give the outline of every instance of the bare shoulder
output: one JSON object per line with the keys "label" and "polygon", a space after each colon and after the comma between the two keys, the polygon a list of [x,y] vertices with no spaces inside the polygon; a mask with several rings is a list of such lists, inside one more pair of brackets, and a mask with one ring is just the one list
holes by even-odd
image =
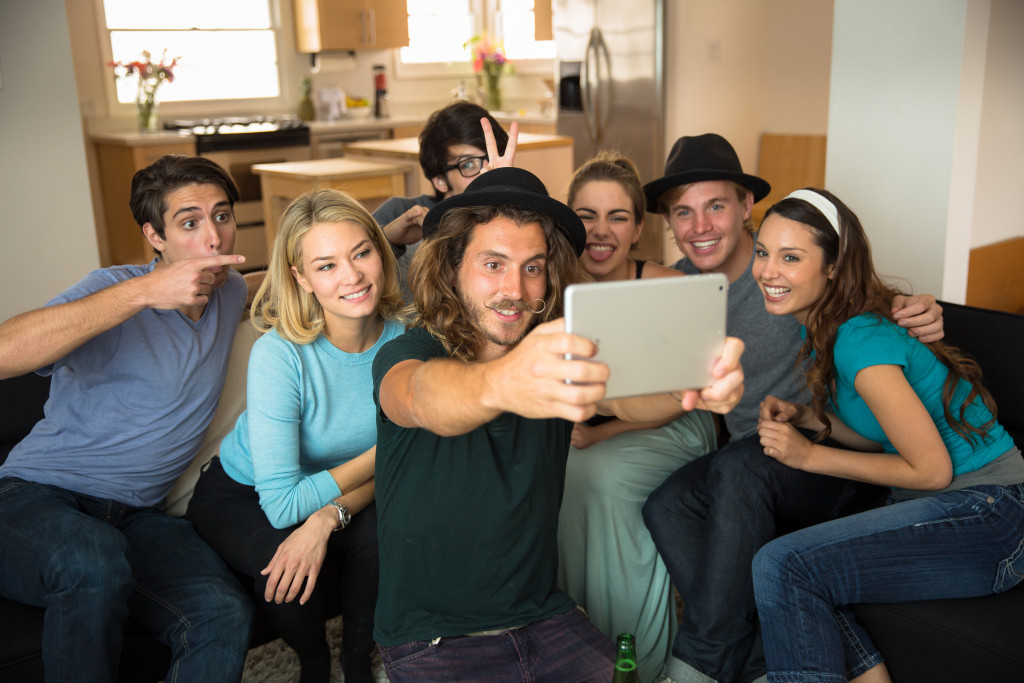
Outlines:
{"label": "bare shoulder", "polygon": [[644,263],[642,274],[642,279],[669,277],[673,277],[684,276],[685,274],[677,270],[662,265],[653,261],[648,261]]}

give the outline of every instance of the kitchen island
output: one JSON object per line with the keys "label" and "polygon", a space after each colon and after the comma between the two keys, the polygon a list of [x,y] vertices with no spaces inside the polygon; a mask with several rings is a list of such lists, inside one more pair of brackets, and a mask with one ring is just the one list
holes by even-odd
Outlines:
{"label": "kitchen island", "polygon": [[281,214],[291,201],[305,192],[316,189],[331,188],[345,191],[361,202],[371,211],[388,198],[402,195],[405,189],[405,179],[411,168],[408,162],[397,160],[374,160],[339,158],[307,161],[261,164],[252,165],[252,172],[260,176],[267,249],[270,254],[276,234]]}
{"label": "kitchen island", "polygon": [[[565,136],[521,132],[518,137],[515,165],[530,171],[539,177],[551,196],[564,201],[573,170],[573,138]],[[424,177],[419,165],[419,142],[414,136],[389,140],[374,140],[348,143],[345,148],[345,157],[352,159],[358,158],[377,161],[390,160],[401,160],[414,164],[414,170],[407,174],[405,196],[414,196],[433,193],[434,189],[429,180]]]}

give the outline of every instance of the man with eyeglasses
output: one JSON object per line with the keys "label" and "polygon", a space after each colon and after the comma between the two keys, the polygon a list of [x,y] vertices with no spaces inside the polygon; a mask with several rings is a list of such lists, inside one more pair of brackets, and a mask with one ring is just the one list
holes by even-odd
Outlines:
{"label": "man with eyeglasses", "polygon": [[512,166],[518,129],[516,122],[510,125],[511,137],[484,108],[466,101],[458,101],[434,112],[419,136],[419,163],[424,174],[434,187],[434,193],[411,197],[392,197],[373,212],[373,217],[382,227],[398,259],[402,293],[407,304],[412,302],[412,294],[405,275],[421,239],[423,220],[430,208],[445,198],[461,194],[474,178],[493,167]]}

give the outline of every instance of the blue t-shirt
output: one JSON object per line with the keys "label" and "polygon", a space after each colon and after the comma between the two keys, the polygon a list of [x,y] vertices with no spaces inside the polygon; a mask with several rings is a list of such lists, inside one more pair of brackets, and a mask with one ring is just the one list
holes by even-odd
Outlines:
{"label": "blue t-shirt", "polygon": [[[135,506],[157,506],[189,464],[201,444],[218,403],[235,334],[241,320],[246,298],[245,280],[232,269],[225,284],[213,292],[199,321],[192,321],[177,310],[147,309],[88,341],[38,373],[53,376],[43,418],[23,441],[16,445],[0,470],[0,476],[13,476]],[[77,300],[125,280],[151,273],[157,260],[148,264],[119,266],[94,271],[47,304],[51,306]]]}
{"label": "blue t-shirt", "polygon": [[[836,415],[849,427],[862,436],[881,444],[886,453],[897,453],[869,408],[854,388],[854,380],[861,369],[877,365],[895,365],[901,367],[910,385],[923,403],[938,429],[952,460],[954,476],[974,471],[994,460],[1014,446],[1012,439],[998,422],[992,425],[984,442],[973,445],[954,431],[944,417],[942,391],[949,370],[925,345],[910,337],[904,328],[872,314],[862,314],[847,321],[839,327],[834,348],[834,362],[836,370]],[[992,419],[992,414],[977,396],[965,412],[965,421],[979,428]],[[951,403],[951,411],[955,416],[972,387],[967,381],[960,380]]]}
{"label": "blue t-shirt", "polygon": [[386,342],[404,333],[402,324],[388,320],[377,343],[362,353],[347,353],[337,348],[322,334],[309,344],[294,344],[271,330],[257,340],[250,355],[247,385],[247,408],[238,419],[233,430],[221,442],[219,454],[225,471],[237,482],[256,487],[262,507],[272,525],[282,529],[299,523],[341,493],[328,470],[361,454],[377,443],[371,369],[375,355]]}

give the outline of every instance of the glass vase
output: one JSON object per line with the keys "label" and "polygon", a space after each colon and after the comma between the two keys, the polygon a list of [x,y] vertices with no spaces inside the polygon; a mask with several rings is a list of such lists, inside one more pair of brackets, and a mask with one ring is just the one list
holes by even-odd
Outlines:
{"label": "glass vase", "polygon": [[485,106],[489,111],[500,111],[502,108],[502,95],[500,87],[500,74],[487,72],[484,76],[484,82]]}
{"label": "glass vase", "polygon": [[157,104],[156,91],[159,82],[154,79],[143,79],[139,85],[139,90],[135,102],[139,132],[152,132],[158,130]]}

